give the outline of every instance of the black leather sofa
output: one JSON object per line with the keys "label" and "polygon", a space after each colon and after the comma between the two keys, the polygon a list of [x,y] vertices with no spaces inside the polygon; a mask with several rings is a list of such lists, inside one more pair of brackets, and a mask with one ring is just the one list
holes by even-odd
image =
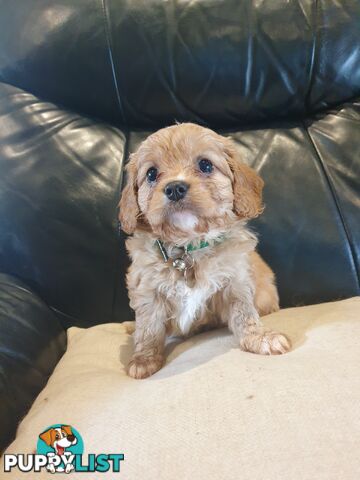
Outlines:
{"label": "black leather sofa", "polygon": [[71,325],[88,326],[104,322],[120,322],[131,318],[124,281],[127,260],[122,237],[117,233],[116,212],[123,166],[129,154],[148,133],[177,121],[194,121],[233,136],[245,162],[257,169],[265,180],[265,213],[253,224],[260,236],[260,250],[277,274],[282,306],[316,303],[359,295],[360,213],[360,1],[310,0],[293,1],[207,0],[166,2],[161,0],[0,0],[0,438],[1,449],[13,439],[19,419],[24,415],[66,349],[66,328]]}

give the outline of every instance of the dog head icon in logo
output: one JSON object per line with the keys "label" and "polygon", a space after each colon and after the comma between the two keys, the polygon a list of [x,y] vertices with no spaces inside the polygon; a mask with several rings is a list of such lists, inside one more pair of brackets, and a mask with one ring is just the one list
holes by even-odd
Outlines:
{"label": "dog head icon in logo", "polygon": [[57,455],[63,455],[67,448],[77,443],[77,437],[73,434],[71,426],[62,425],[59,427],[54,428],[52,427],[47,430],[39,435],[40,439],[42,439],[48,446],[52,447]]}
{"label": "dog head icon in logo", "polygon": [[83,453],[83,442],[79,432],[70,425],[56,424],[49,427],[39,435],[37,446],[37,453],[47,455],[50,460],[47,468],[51,473],[60,472],[70,473],[74,468],[71,458],[74,458],[74,455]]}

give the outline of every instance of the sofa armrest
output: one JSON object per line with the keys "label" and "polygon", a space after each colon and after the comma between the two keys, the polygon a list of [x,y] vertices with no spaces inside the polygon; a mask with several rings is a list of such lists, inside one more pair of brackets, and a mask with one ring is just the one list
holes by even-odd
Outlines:
{"label": "sofa armrest", "polygon": [[0,273],[0,426],[0,453],[11,442],[15,435],[18,423],[30,407],[35,398],[45,385],[49,377],[66,348],[66,333],[56,316],[42,300],[16,278]]}

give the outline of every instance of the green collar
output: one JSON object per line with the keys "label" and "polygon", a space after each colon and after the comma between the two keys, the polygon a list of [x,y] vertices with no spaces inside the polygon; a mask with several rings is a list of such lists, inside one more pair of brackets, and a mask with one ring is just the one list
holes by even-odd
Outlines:
{"label": "green collar", "polygon": [[[220,244],[225,240],[225,236],[224,235],[220,235],[220,236],[210,243],[210,242],[202,240],[200,241],[199,245],[194,245],[191,243],[188,244],[184,247],[180,247],[178,248],[183,248],[185,253],[191,252],[205,248],[209,247],[211,245],[215,245]],[[165,262],[167,262],[169,257],[164,246],[162,242],[158,239],[155,243],[158,247],[163,257]]]}
{"label": "green collar", "polygon": [[206,241],[202,240],[201,240],[199,245],[197,246],[195,246],[191,243],[188,244],[185,248],[186,251],[189,252],[194,251],[205,248],[211,245],[210,244],[210,243]]}

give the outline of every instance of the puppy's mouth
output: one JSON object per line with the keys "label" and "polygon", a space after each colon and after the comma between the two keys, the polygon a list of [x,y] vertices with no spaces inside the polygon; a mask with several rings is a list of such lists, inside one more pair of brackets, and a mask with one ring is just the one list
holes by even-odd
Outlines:
{"label": "puppy's mouth", "polygon": [[60,445],[56,445],[56,449],[57,455],[61,456],[62,455],[64,454],[65,448],[66,447],[61,447]]}
{"label": "puppy's mouth", "polygon": [[164,213],[165,213],[165,222],[177,229],[187,232],[193,231],[199,223],[199,212],[196,212],[195,206],[186,198],[177,202],[172,202],[166,206]]}
{"label": "puppy's mouth", "polygon": [[185,209],[174,211],[169,213],[168,217],[168,221],[175,227],[181,230],[186,231],[193,231],[199,222],[199,218],[191,210]]}

